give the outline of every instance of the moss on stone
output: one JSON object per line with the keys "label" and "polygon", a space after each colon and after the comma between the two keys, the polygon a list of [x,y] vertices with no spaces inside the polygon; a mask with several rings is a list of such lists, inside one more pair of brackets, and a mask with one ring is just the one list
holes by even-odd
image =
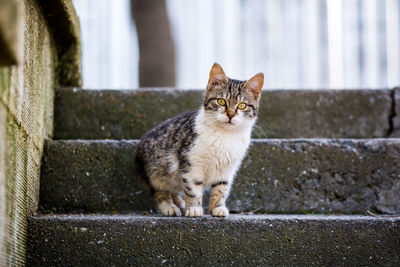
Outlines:
{"label": "moss on stone", "polygon": [[20,52],[18,48],[19,39],[18,30],[20,25],[21,19],[21,5],[20,1],[16,0],[0,0],[0,66],[6,66],[16,64],[18,63]]}
{"label": "moss on stone", "polygon": [[[367,210],[375,209],[383,213],[400,213],[400,196],[396,190],[400,187],[398,162],[400,162],[400,139],[344,140],[278,140],[253,140],[234,182],[227,204],[233,213],[255,211],[263,213],[300,213],[307,212],[344,214],[363,213]],[[136,141],[125,141],[104,140],[94,141],[76,140],[48,141],[46,146],[42,168],[41,189],[41,205],[46,209],[51,209],[58,213],[69,212],[97,212],[110,213],[119,212],[123,213],[148,211],[153,208],[150,188],[140,179],[140,175],[135,172],[135,163]]]}
{"label": "moss on stone", "polygon": [[7,217],[3,218],[7,231],[5,235],[7,237],[3,240],[5,252],[9,255],[8,264],[18,266],[24,264],[25,260],[25,248],[27,228],[26,220],[27,208],[26,196],[27,186],[26,175],[27,177],[27,152],[28,148],[27,141],[27,136],[16,121],[13,115],[8,114],[7,123],[7,151],[6,176],[7,180],[5,185]]}
{"label": "moss on stone", "polygon": [[[40,4],[45,1],[28,0],[20,2],[21,12],[19,19],[25,23],[18,26],[15,34],[21,37],[22,44],[18,44],[20,51],[18,60],[19,65],[0,67],[0,105],[2,121],[7,120],[0,127],[4,127],[0,132],[1,150],[7,153],[1,157],[0,182],[0,199],[4,202],[0,207],[0,219],[2,223],[0,230],[0,266],[24,266],[25,258],[26,216],[37,211],[38,202],[40,166],[44,140],[52,137],[53,129],[53,122],[54,88],[61,78],[57,70],[60,54],[58,44],[63,42],[62,36],[54,34],[53,29],[47,19],[47,14]],[[69,10],[60,9],[56,12],[71,13],[72,2],[68,0],[58,0],[53,2],[69,3]],[[59,23],[64,14],[53,13]],[[80,68],[76,67],[73,74],[80,77]],[[63,25],[68,25],[72,21],[66,20]],[[81,51],[75,51],[79,58]],[[1,20],[1,27],[5,26]],[[68,71],[73,71],[71,66]],[[75,39],[80,35],[74,35]]]}
{"label": "moss on stone", "polygon": [[132,216],[56,216],[32,217],[29,223],[30,231],[28,242],[29,249],[28,264],[35,266],[55,266],[67,263],[74,266],[288,266],[352,266],[356,265],[367,266],[383,265],[396,266],[400,263],[399,251],[400,247],[399,219],[365,217],[361,216],[251,216],[235,215],[224,219],[207,217],[199,218],[180,218]]}
{"label": "moss on stone", "polygon": [[391,121],[392,119],[392,128],[393,132],[391,133],[391,137],[395,137],[399,138],[400,136],[400,87],[394,89],[393,96],[392,116]]}
{"label": "moss on stone", "polygon": [[[81,50],[80,29],[79,20],[74,8],[71,0],[40,0],[39,4],[44,13],[45,18],[51,34],[54,38],[56,46],[58,59],[56,68],[57,78],[60,86],[74,86],[78,87],[82,86],[81,59]],[[53,15],[57,13],[57,17]]]}
{"label": "moss on stone", "polygon": [[[253,132],[253,137],[258,138],[361,138],[386,137],[390,127],[389,120],[392,105],[391,90],[339,90],[335,91],[327,90],[266,90],[262,96],[260,109],[256,126]],[[147,89],[127,91],[105,91],[82,90],[71,88],[60,89],[55,100],[55,139],[138,139],[147,131],[162,121],[182,112],[200,108],[203,91],[197,90]]]}
{"label": "moss on stone", "polygon": [[4,102],[2,103],[7,104],[8,102],[9,89],[10,85],[11,75],[10,68],[6,67],[0,67],[0,99]]}

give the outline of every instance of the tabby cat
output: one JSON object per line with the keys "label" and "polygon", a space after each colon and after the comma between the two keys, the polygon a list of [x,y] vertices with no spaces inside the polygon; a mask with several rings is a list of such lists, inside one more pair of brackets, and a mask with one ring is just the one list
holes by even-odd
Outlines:
{"label": "tabby cat", "polygon": [[143,168],[147,178],[154,190],[154,198],[157,205],[162,214],[168,216],[182,216],[197,217],[203,215],[202,197],[204,189],[211,188],[211,196],[209,206],[209,210],[212,216],[221,217],[229,216],[229,212],[225,205],[234,177],[249,146],[252,127],[256,120],[264,77],[262,73],[257,74],[247,81],[241,81],[228,78],[221,67],[216,62],[212,67],[207,87],[203,97],[203,103],[200,109],[184,113],[163,122],[145,134],[142,138],[138,147],[137,159]]}

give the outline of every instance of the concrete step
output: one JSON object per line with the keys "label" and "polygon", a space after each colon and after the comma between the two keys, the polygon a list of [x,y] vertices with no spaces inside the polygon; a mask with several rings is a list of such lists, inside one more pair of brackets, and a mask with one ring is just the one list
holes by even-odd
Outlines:
{"label": "concrete step", "polygon": [[[340,139],[254,139],[235,181],[228,203],[231,212],[254,211],[272,213],[305,213],[314,212],[319,213],[362,214],[369,210],[385,213],[400,213],[400,139],[366,139],[360,140]],[[42,208],[56,213],[73,212],[82,212],[121,213],[147,211],[154,209],[149,187],[139,179],[135,171],[134,161],[137,141],[91,140],[48,141],[45,147],[41,174],[40,203]]]}
{"label": "concrete step", "polygon": [[400,218],[384,218],[360,216],[268,215],[234,215],[222,220],[208,216],[194,219],[142,216],[120,216],[60,215],[58,216],[37,216],[29,219],[27,246],[28,255],[27,260],[28,266],[156,266],[164,265],[173,266],[326,266],[400,266]]}
{"label": "concrete step", "polygon": [[[264,90],[262,97],[257,130],[253,131],[255,138],[362,138],[387,137],[391,134],[393,126],[392,120],[394,109],[394,90]],[[138,139],[147,131],[162,121],[185,111],[199,108],[203,92],[199,90],[145,89],[125,91],[95,90],[86,90],[67,88],[57,90],[55,101],[54,139]]]}

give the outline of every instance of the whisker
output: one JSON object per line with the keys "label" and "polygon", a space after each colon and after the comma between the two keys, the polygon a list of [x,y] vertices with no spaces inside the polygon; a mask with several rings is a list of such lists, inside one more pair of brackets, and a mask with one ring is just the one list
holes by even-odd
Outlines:
{"label": "whisker", "polygon": [[208,121],[205,123],[209,126],[215,123],[216,122],[218,122],[218,120],[216,119]]}
{"label": "whisker", "polygon": [[257,137],[260,138],[268,138],[267,136],[267,132],[266,128],[268,128],[259,122],[257,122],[253,127],[254,130]]}

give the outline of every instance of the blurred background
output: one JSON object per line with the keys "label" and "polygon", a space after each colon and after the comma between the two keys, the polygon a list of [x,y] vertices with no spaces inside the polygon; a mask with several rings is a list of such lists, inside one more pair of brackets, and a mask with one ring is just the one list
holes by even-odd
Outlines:
{"label": "blurred background", "polygon": [[204,89],[207,82],[210,69],[214,62],[220,63],[229,77],[245,80],[258,72],[265,72],[265,88],[281,89],[366,88],[382,88],[398,86],[400,81],[400,0],[145,0],[73,0],[81,23],[83,50],[83,67],[84,89],[133,89],[142,86],[173,86],[186,89]]}

